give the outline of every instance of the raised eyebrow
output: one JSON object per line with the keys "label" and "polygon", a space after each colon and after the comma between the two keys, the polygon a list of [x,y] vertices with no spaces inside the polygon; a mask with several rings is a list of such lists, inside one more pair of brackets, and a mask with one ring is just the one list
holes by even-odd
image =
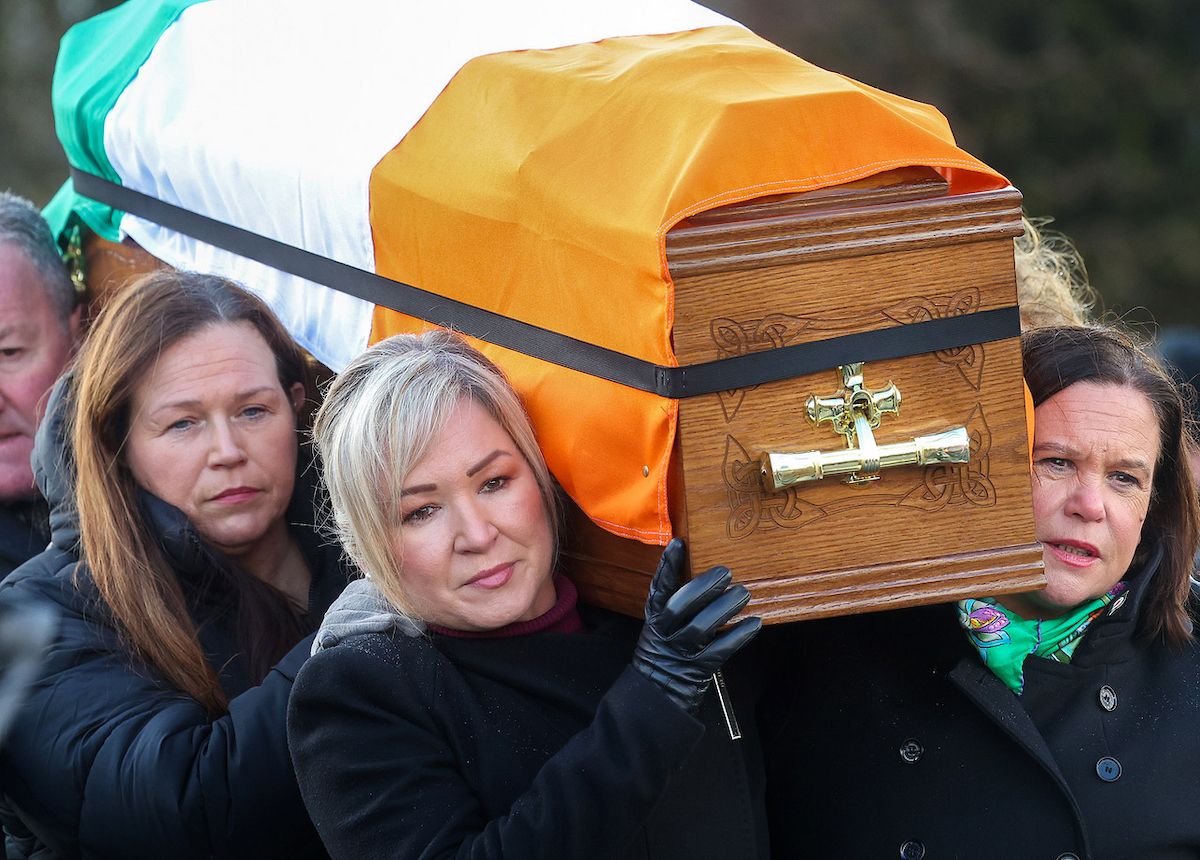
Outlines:
{"label": "raised eyebrow", "polygon": [[[501,449],[497,449],[486,456],[480,461],[465,472],[469,478],[473,476],[484,468],[495,459],[500,456],[509,454],[510,453]],[[437,491],[437,485],[432,483],[417,485],[401,489],[401,497]]]}
{"label": "raised eyebrow", "polygon": [[511,456],[510,452],[501,449],[497,449],[487,455],[479,462],[467,470],[466,476],[471,478],[499,456]]}

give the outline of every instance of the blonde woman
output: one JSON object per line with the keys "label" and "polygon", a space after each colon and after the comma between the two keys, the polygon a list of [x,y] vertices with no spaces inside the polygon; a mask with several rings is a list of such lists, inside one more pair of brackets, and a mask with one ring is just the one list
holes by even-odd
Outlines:
{"label": "blonde woman", "polygon": [[730,740],[708,679],[759,630],[758,618],[721,627],[745,605],[749,594],[718,567],[681,586],[684,547],[677,541],[668,546],[648,597],[645,625],[580,604],[570,580],[555,572],[557,502],[552,481],[520,402],[498,369],[456,336],[435,332],[386,340],[353,362],[332,386],[314,425],[336,523],[346,550],[370,577],[366,592],[376,595],[374,632],[338,633],[334,622],[323,629],[318,651],[298,676],[289,714],[289,740],[304,800],[333,858],[517,857],[521,858],[764,857],[766,853],[755,742]]}

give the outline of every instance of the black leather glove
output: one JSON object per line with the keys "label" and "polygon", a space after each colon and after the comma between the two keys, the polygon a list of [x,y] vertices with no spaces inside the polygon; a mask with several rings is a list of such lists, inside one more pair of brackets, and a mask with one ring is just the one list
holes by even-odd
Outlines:
{"label": "black leather glove", "polygon": [[683,542],[675,538],[666,547],[651,583],[645,611],[646,620],[634,651],[632,662],[636,669],[665,691],[671,699],[690,713],[695,714],[715,672],[735,653],[755,636],[761,627],[761,619],[754,617],[743,619],[724,632],[720,628],[746,605],[751,595],[743,585],[731,585],[731,573],[726,567],[715,567],[679,588],[685,554]]}

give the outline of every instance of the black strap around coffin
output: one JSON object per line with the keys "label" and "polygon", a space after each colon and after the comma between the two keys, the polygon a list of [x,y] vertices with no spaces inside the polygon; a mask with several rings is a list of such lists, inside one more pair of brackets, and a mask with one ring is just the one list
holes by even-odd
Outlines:
{"label": "black strap around coffin", "polygon": [[1019,314],[1016,306],[930,320],[678,367],[662,366],[365,271],[182,208],[72,167],[71,174],[76,191],[90,198],[230,252],[407,315],[542,360],[637,389],[676,399],[759,385],[853,363],[884,360],[1005,339],[1019,334]]}

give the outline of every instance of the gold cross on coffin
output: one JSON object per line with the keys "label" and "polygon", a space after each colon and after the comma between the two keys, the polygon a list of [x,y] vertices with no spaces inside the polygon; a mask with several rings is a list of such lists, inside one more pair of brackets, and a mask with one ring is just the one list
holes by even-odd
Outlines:
{"label": "gold cross on coffin", "polygon": [[863,475],[856,471],[844,479],[847,484],[861,484],[878,480],[879,460],[873,430],[878,429],[884,414],[899,415],[902,394],[891,381],[882,389],[871,391],[864,386],[863,362],[841,365],[838,369],[842,378],[842,390],[829,397],[808,396],[806,403],[806,416],[816,427],[827,421],[837,433],[845,436],[847,448],[858,448],[863,458]]}
{"label": "gold cross on coffin", "polygon": [[765,452],[761,455],[760,466],[764,489],[769,492],[778,492],[799,483],[820,480],[826,476],[845,475],[844,482],[853,485],[862,485],[879,479],[879,471],[884,468],[909,465],[923,466],[938,463],[967,463],[969,458],[969,437],[964,426],[916,437],[904,442],[878,445],[872,432],[880,426],[883,415],[899,415],[901,393],[890,381],[886,387],[875,391],[867,390],[863,380],[863,362],[839,366],[843,388],[833,396],[819,397],[811,394],[806,401],[806,416],[815,426],[827,422],[846,439],[846,448],[838,451],[813,451],[797,453]]}
{"label": "gold cross on coffin", "polygon": [[828,421],[836,432],[845,436],[847,447],[874,446],[872,430],[878,429],[884,414],[899,415],[902,394],[890,380],[885,388],[873,392],[865,388],[863,377],[863,362],[839,366],[844,388],[836,394],[828,397],[808,396],[806,403],[806,413],[809,420],[816,426]]}

